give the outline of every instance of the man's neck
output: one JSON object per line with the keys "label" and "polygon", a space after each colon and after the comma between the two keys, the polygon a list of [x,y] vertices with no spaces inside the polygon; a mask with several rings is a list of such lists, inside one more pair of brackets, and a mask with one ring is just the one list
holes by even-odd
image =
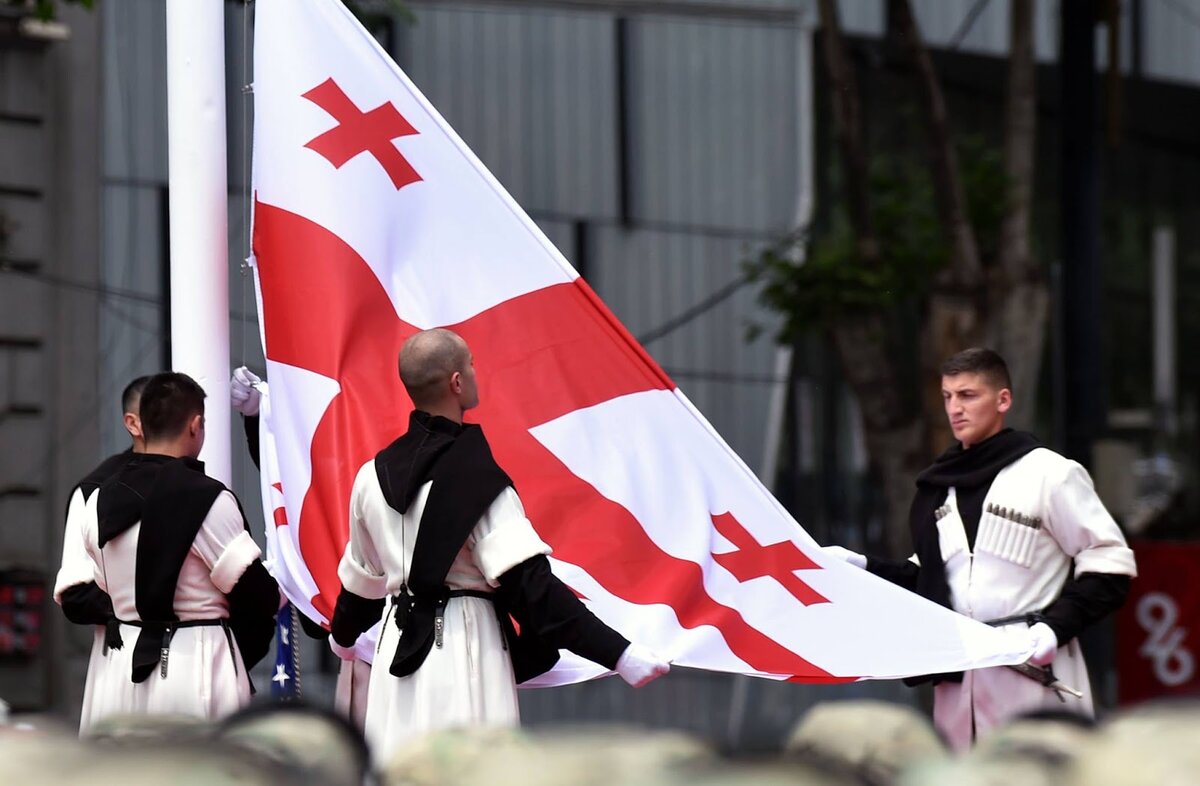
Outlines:
{"label": "man's neck", "polygon": [[964,450],[967,450],[974,446],[981,444],[994,437],[1005,429],[1003,423],[998,428],[991,433],[973,443],[969,444],[965,443],[966,442],[961,443]]}
{"label": "man's neck", "polygon": [[144,452],[148,454],[163,455],[177,458],[184,457],[190,457],[190,453],[181,441],[162,441],[160,442],[147,442],[144,448]]}
{"label": "man's neck", "polygon": [[463,421],[463,416],[464,412],[456,402],[449,402],[438,405],[420,407],[418,408],[434,416],[439,416],[461,425]]}

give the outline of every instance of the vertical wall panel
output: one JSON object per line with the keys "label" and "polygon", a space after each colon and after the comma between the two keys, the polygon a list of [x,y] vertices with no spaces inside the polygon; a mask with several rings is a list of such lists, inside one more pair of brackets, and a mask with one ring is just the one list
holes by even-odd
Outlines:
{"label": "vertical wall panel", "polygon": [[1144,73],[1147,77],[1189,84],[1200,84],[1200,4],[1193,2],[1162,0],[1143,0],[1142,38],[1143,65]]}

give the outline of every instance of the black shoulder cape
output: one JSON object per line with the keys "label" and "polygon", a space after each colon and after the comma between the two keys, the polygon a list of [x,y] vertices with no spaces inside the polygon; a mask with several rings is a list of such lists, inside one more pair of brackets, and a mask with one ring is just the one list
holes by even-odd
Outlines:
{"label": "black shoulder cape", "polygon": [[376,455],[375,467],[380,489],[389,506],[404,514],[425,482],[433,481],[422,515],[409,572],[396,610],[403,631],[390,671],[397,677],[411,675],[423,662],[434,643],[434,618],[438,604],[445,602],[445,577],[457,554],[479,520],[503,490],[513,483],[495,461],[482,430],[478,425],[461,424],[417,410],[411,414],[408,431]]}
{"label": "black shoulder cape", "polygon": [[100,548],[141,521],[135,565],[135,606],[144,624],[134,650],[132,679],[135,683],[144,681],[158,664],[164,623],[176,621],[173,605],[180,570],[200,528],[217,497],[226,488],[222,483],[205,475],[202,462],[192,459],[150,454],[139,454],[129,458],[123,468],[101,486],[97,510]]}
{"label": "black shoulder cape", "polygon": [[77,486],[83,493],[85,501],[108,480],[117,474],[135,455],[130,448],[120,453],[112,455],[104,460],[81,480]]}
{"label": "black shoulder cape", "polygon": [[[64,589],[61,596],[61,607],[68,620],[75,624],[90,625],[105,625],[112,617],[112,606],[110,596],[99,588],[95,580],[71,586]],[[85,502],[106,481],[118,473],[123,466],[135,455],[130,448],[123,452],[109,456],[84,477],[75,488],[81,490]],[[74,489],[69,496],[64,514],[64,521],[70,510],[70,498],[74,493]]]}

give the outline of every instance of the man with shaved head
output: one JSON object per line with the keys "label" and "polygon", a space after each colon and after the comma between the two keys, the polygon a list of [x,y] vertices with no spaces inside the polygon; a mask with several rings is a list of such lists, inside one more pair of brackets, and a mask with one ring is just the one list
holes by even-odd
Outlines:
{"label": "man with shaved head", "polygon": [[550,570],[550,547],[538,537],[507,474],[496,464],[480,426],[463,423],[463,413],[479,404],[479,395],[472,355],[464,339],[447,329],[418,332],[404,343],[399,356],[399,375],[414,405],[407,431],[361,468],[353,486],[350,509],[350,538],[338,569],[342,586],[332,622],[331,644],[340,657],[352,659],[357,637],[382,618],[383,624],[370,682],[365,732],[380,760],[402,742],[430,729],[468,725],[513,725],[519,721],[515,685],[548,671],[564,648],[615,671],[638,688],[670,669],[666,662],[621,636],[594,616]]}
{"label": "man with shaved head", "polygon": [[[465,341],[451,330],[433,329],[416,334],[403,344],[399,357],[399,371],[401,379],[416,408],[423,409],[443,403],[442,384],[456,373],[461,374],[464,395],[461,400],[450,405],[451,409],[460,404],[463,411],[477,406],[479,401],[472,356]],[[460,411],[457,418],[461,421],[462,415]]]}

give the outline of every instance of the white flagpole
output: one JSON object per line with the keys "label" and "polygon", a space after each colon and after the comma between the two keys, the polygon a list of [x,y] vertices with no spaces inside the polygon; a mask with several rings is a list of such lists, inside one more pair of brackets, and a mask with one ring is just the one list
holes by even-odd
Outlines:
{"label": "white flagpole", "polygon": [[231,481],[230,414],[228,382],[230,371],[228,291],[226,128],[224,42],[224,3],[211,0],[167,0],[167,44],[171,314],[172,369],[191,375],[206,390],[206,441],[201,455],[209,475],[229,485]]}

